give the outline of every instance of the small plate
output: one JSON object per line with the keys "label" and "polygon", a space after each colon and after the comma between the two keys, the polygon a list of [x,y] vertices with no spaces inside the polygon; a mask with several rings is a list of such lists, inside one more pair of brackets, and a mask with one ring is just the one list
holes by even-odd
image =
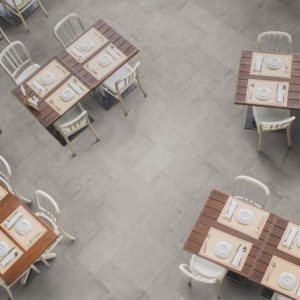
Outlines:
{"label": "small plate", "polygon": [[67,88],[61,92],[60,95],[61,100],[65,101],[66,102],[67,102],[73,99],[75,95],[74,91],[72,89],[68,88]]}
{"label": "small plate", "polygon": [[27,219],[23,218],[15,227],[16,232],[20,235],[24,235],[28,233],[32,228],[32,225]]}
{"label": "small plate", "polygon": [[1,241],[0,244],[0,257],[2,257],[7,254],[8,250],[9,252],[9,247],[6,242]]}
{"label": "small plate", "polygon": [[229,257],[231,253],[232,249],[232,247],[229,243],[221,241],[219,242],[218,242],[215,248],[215,255],[221,258],[225,259]]}
{"label": "small plate", "polygon": [[82,41],[79,46],[79,47],[82,51],[87,52],[91,50],[94,46],[95,45],[93,41],[91,39],[87,39],[83,41]]}
{"label": "small plate", "polygon": [[276,57],[269,57],[267,60],[267,64],[268,68],[275,70],[279,69],[281,66],[282,62],[280,58]]}
{"label": "small plate", "polygon": [[270,98],[271,94],[271,90],[269,88],[263,87],[261,87],[256,90],[256,98],[260,100],[268,100]]}
{"label": "small plate", "polygon": [[101,56],[97,61],[99,65],[103,67],[107,66],[111,63],[112,59],[109,55],[105,54]]}
{"label": "small plate", "polygon": [[253,218],[253,212],[251,210],[247,209],[240,208],[242,209],[239,209],[236,215],[236,219],[238,223],[245,225],[249,225],[252,222]]}
{"label": "small plate", "polygon": [[55,75],[53,73],[49,72],[48,72],[44,74],[43,74],[40,79],[43,84],[48,85],[52,84],[53,83],[55,79]]}
{"label": "small plate", "polygon": [[292,290],[294,287],[296,282],[296,278],[293,274],[286,272],[281,272],[278,279],[278,285],[283,289],[288,290]]}

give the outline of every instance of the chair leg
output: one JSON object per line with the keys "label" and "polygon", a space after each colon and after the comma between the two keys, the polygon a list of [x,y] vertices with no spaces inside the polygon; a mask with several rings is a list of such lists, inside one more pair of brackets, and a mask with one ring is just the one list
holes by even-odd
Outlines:
{"label": "chair leg", "polygon": [[262,143],[263,135],[262,133],[257,134],[259,135],[258,150],[256,151],[261,152]]}
{"label": "chair leg", "polygon": [[48,17],[48,13],[43,5],[40,0],[38,0],[38,3],[41,8],[46,16]]}
{"label": "chair leg", "polygon": [[220,299],[221,298],[220,295],[220,283],[218,279],[216,282],[215,288],[216,287],[217,298]]}
{"label": "chair leg", "polygon": [[29,32],[29,29],[27,24],[20,10],[18,10],[17,13],[18,16],[21,20],[27,32]]}
{"label": "chair leg", "polygon": [[93,126],[92,125],[90,121],[88,116],[86,116],[86,121],[87,119],[88,126],[92,133],[95,137],[97,142],[100,141],[100,138],[99,138],[97,133]]}
{"label": "chair leg", "polygon": [[287,139],[288,147],[291,147],[292,146],[291,133],[291,125],[289,125],[287,129]]}
{"label": "chair leg", "polygon": [[72,156],[76,156],[76,153],[72,143],[67,136],[63,135],[63,136],[65,139],[72,153]]}
{"label": "chair leg", "polygon": [[99,87],[102,97],[105,98],[106,96],[105,91],[102,86],[101,84]]}
{"label": "chair leg", "polygon": [[144,89],[139,79],[139,77],[137,77],[136,80],[137,83],[145,98],[147,97],[147,94]]}
{"label": "chair leg", "polygon": [[117,97],[122,106],[124,113],[125,117],[126,116],[128,115],[128,111],[125,104],[123,99],[121,95],[119,94],[118,93]]}
{"label": "chair leg", "polygon": [[192,278],[189,277],[188,280],[188,286],[191,287],[192,285]]}
{"label": "chair leg", "polygon": [[7,293],[9,297],[9,298],[7,299],[12,300],[14,299],[11,292],[9,287],[3,282],[1,280],[0,285]]}

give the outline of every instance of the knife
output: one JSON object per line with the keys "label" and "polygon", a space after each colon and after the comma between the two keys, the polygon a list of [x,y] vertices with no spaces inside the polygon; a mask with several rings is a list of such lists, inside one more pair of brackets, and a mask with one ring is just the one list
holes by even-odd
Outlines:
{"label": "knife", "polygon": [[232,264],[233,261],[238,252],[242,245],[242,243],[240,243],[235,252],[231,260],[230,264]]}
{"label": "knife", "polygon": [[8,252],[2,259],[1,257],[0,263],[13,251],[16,247],[12,247]]}
{"label": "knife", "polygon": [[229,222],[230,222],[232,218],[235,213],[235,212],[237,209],[239,205],[238,203],[235,208],[228,221]]}
{"label": "knife", "polygon": [[232,203],[232,199],[231,199],[227,209],[225,213],[225,217],[228,218],[228,215],[231,208]]}

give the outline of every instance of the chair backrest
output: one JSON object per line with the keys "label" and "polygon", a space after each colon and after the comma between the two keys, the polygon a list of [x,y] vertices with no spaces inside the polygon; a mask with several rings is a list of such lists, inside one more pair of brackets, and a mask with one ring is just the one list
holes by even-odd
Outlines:
{"label": "chair backrest", "polygon": [[289,127],[295,119],[295,116],[293,116],[291,117],[280,121],[272,122],[262,122],[258,124],[258,130],[265,131],[276,131],[281,129],[285,129]]}
{"label": "chair backrest", "polygon": [[267,31],[269,32],[264,32],[258,35],[257,40],[259,46],[259,50],[265,51],[284,52],[291,52],[292,40],[292,39],[291,35],[285,32],[273,31]]}
{"label": "chair backrest", "polygon": [[256,179],[248,176],[240,175],[242,176],[237,176],[234,180],[234,184],[231,193],[231,195],[235,197],[250,203],[250,204],[263,208],[265,205],[270,193],[268,187],[264,184]]}
{"label": "chair backrest", "polygon": [[7,1],[9,0],[4,0],[8,5],[12,7],[16,10],[19,8],[23,8],[26,3],[31,2],[33,1],[23,0],[11,0]]}
{"label": "chair backrest", "polygon": [[120,79],[115,82],[115,85],[117,93],[120,93],[121,91],[126,89],[133,84],[138,76],[139,67],[140,63],[138,61],[127,76],[126,74],[126,77]]}
{"label": "chair backrest", "polygon": [[14,192],[12,188],[8,182],[2,178],[0,176],[0,183],[4,188],[12,194],[14,194]]}
{"label": "chair backrest", "polygon": [[5,48],[0,54],[0,64],[13,80],[16,82],[17,77],[28,67],[33,64],[33,62],[28,51],[23,43],[19,41],[14,41]]}
{"label": "chair backrest", "polygon": [[180,263],[179,268],[184,274],[190,278],[200,282],[207,283],[215,283],[217,279],[218,278],[209,278],[195,272],[191,270],[187,264],[181,264]]}
{"label": "chair backrest", "polygon": [[84,31],[84,27],[80,19],[77,14],[73,13],[71,13],[58,22],[54,28],[55,35],[60,42],[64,48],[66,47],[81,35]]}
{"label": "chair backrest", "polygon": [[0,178],[4,179],[8,184],[10,181],[11,175],[12,177],[12,172],[10,167],[8,163],[4,158],[5,157],[0,156]]}
{"label": "chair backrest", "polygon": [[10,44],[10,41],[6,35],[1,27],[0,28],[0,35],[5,39],[8,44]]}

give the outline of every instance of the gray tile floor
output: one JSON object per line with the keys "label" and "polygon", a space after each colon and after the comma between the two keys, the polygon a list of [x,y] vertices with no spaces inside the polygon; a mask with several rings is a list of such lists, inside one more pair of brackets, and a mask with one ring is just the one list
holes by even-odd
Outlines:
{"label": "gray tile floor", "polygon": [[[300,122],[296,122],[293,133],[294,148],[287,150],[284,134],[270,134],[266,136],[263,154],[256,153],[257,132],[243,130],[245,108],[233,105],[236,77],[240,50],[254,47],[257,34],[266,30],[290,31],[294,39],[294,52],[300,52],[300,31],[299,27],[300,5],[298,0],[171,0],[52,0],[44,1],[50,15],[47,19],[39,9],[28,20],[31,33],[25,33],[23,27],[10,28],[0,21],[11,40],[23,40],[38,63],[43,63],[62,48],[54,37],[52,28],[62,17],[73,11],[79,14],[87,27],[102,17],[141,50],[137,58],[142,63],[142,79],[149,95],[146,101],[137,89],[126,100],[131,111],[126,119],[119,105],[107,112],[91,99],[86,99],[85,106],[95,120],[94,125],[103,138],[96,144],[87,130],[76,139],[77,157],[71,159],[69,150],[60,146],[31,115],[10,94],[13,84],[3,70],[0,74],[0,126],[3,130],[0,139],[0,152],[12,165],[15,185],[25,194],[32,197],[35,189],[43,189],[55,197],[62,209],[65,227],[79,238],[75,244],[63,242],[57,250],[58,256],[49,269],[41,266],[41,275],[32,274],[26,287],[17,286],[13,291],[17,299],[51,299],[169,300],[215,299],[212,289],[197,284],[188,289],[185,279],[178,270],[179,263],[188,261],[190,256],[181,249],[210,189],[217,188],[229,193],[234,176],[245,173],[258,178],[270,186],[271,196],[267,208],[300,224],[299,184]],[[226,280],[222,286],[223,300],[261,299],[259,286],[251,283],[242,288]]]}

